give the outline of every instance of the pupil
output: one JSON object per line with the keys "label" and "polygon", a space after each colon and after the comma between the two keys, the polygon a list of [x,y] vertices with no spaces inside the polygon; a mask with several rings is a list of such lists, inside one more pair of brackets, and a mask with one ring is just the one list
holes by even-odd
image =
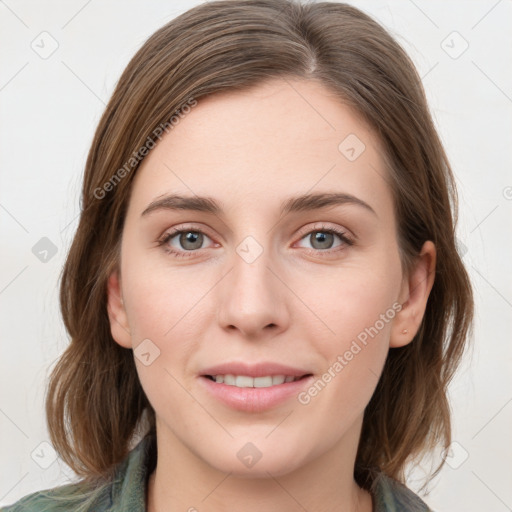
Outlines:
{"label": "pupil", "polygon": [[[333,235],[332,233],[319,232],[315,232],[313,241],[314,239],[313,247],[317,248],[321,248],[323,249],[328,248],[332,245],[332,241]],[[319,247],[315,247],[315,243],[319,243],[320,245]]]}
{"label": "pupil", "polygon": [[[180,242],[182,246],[187,249],[199,249],[202,245],[202,234],[194,232],[188,232],[182,234],[180,238]],[[191,245],[186,244],[192,244]]]}

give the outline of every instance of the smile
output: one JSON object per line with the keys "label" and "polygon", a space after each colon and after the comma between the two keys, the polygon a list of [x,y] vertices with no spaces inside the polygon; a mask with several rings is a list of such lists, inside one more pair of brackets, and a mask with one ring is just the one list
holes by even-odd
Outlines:
{"label": "smile", "polygon": [[254,377],[243,375],[237,375],[228,374],[224,375],[207,375],[206,377],[215,382],[218,383],[241,388],[263,388],[270,387],[292,382],[303,378],[304,376],[300,377],[281,375]]}

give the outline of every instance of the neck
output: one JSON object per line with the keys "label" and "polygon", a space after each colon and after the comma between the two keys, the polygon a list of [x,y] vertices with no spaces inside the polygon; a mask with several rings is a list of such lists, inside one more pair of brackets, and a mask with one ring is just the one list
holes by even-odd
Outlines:
{"label": "neck", "polygon": [[243,510],[247,512],[260,512],[263,508],[267,512],[305,512],[372,512],[372,499],[369,493],[361,489],[354,480],[353,471],[355,460],[355,450],[346,447],[356,447],[360,429],[357,429],[356,443],[351,432],[334,448],[310,460],[293,471],[280,474],[265,472],[267,476],[252,478],[230,472],[223,472],[207,463],[189,450],[167,429],[157,427],[157,465],[148,482],[147,495],[147,512],[199,512],[206,509],[210,512],[218,512],[228,510]]}

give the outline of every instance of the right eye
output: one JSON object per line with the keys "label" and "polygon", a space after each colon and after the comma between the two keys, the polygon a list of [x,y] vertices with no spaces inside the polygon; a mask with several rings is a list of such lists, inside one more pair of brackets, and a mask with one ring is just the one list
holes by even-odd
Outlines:
{"label": "right eye", "polygon": [[193,253],[203,248],[203,242],[207,239],[211,240],[204,232],[199,229],[194,228],[180,229],[178,228],[166,233],[159,241],[158,244],[163,247],[166,252],[177,257],[188,257],[193,255]]}

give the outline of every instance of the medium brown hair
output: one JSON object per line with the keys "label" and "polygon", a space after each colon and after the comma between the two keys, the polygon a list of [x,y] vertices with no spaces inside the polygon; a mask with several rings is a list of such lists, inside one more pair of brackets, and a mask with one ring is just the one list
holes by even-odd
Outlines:
{"label": "medium brown hair", "polygon": [[121,234],[137,164],[125,164],[155,136],[155,128],[166,124],[186,103],[214,93],[245,89],[275,78],[314,79],[325,86],[369,124],[384,148],[383,158],[389,170],[388,182],[393,193],[401,260],[407,273],[425,241],[432,240],[438,252],[435,279],[421,327],[411,344],[390,350],[378,386],[366,409],[354,472],[360,485],[367,485],[366,476],[373,469],[404,482],[404,465],[439,446],[448,447],[451,435],[447,387],[459,362],[472,327],[473,303],[471,285],[456,247],[457,197],[452,171],[430,114],[420,77],[408,55],[381,25],[357,8],[345,4],[321,2],[305,4],[288,0],[228,0],[208,2],[193,8],[166,24],[148,39],[126,67],[100,121],[85,165],[79,225],[63,270],[60,293],[61,311],[71,342],[53,370],[47,391],[46,412],[51,441],[63,460],[85,481],[112,476],[112,469],[126,456],[137,431],[155,435],[155,414],[139,382],[132,351],[122,348],[112,339],[107,311],[107,279],[119,263]]}

